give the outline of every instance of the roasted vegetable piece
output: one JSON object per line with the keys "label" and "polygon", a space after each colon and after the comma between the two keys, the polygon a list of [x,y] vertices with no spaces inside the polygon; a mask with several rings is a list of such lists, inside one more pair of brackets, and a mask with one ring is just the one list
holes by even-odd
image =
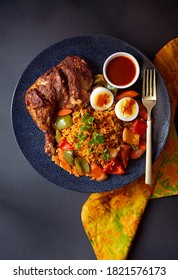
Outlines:
{"label": "roasted vegetable piece", "polygon": [[147,126],[146,122],[142,119],[136,119],[133,124],[132,128],[132,132],[140,135],[141,138],[145,138],[146,136],[146,130]]}
{"label": "roasted vegetable piece", "polygon": [[123,166],[121,162],[120,162],[116,159],[113,160],[106,165],[103,170],[105,173],[112,174],[116,174],[120,175],[124,173],[125,171]]}
{"label": "roasted vegetable piece", "polygon": [[88,163],[86,159],[87,158],[85,158],[81,156],[77,156],[75,159],[75,166],[79,175],[84,175],[88,173],[90,173],[90,168]]}
{"label": "roasted vegetable piece", "polygon": [[138,149],[136,150],[132,150],[130,154],[130,158],[134,159],[138,159],[139,158],[145,153],[146,149],[146,140],[144,139],[140,139]]}
{"label": "roasted vegetable piece", "polygon": [[118,148],[110,148],[108,149],[109,153],[110,159],[115,159],[118,155],[120,150],[120,146],[116,147]]}
{"label": "roasted vegetable piece", "polygon": [[57,117],[55,125],[56,130],[61,130],[69,127],[73,125],[73,123],[72,119],[70,115],[66,115],[68,116]]}
{"label": "roasted vegetable piece", "polygon": [[130,145],[126,144],[124,144],[120,146],[120,152],[123,164],[125,168],[127,167],[128,163],[130,157],[131,149]]}
{"label": "roasted vegetable piece", "polygon": [[64,157],[68,163],[72,166],[74,166],[74,157],[73,150],[64,150]]}
{"label": "roasted vegetable piece", "polygon": [[117,95],[118,89],[112,86],[107,83],[106,82],[105,87],[110,90],[113,94],[115,97]]}
{"label": "roasted vegetable piece", "polygon": [[77,171],[80,176],[85,175],[80,163],[80,160],[79,162],[78,157],[76,157],[74,163],[75,161],[75,166]]}
{"label": "roasted vegetable piece", "polygon": [[96,76],[95,74],[93,85],[96,86],[103,86],[108,89],[112,92],[115,97],[118,91],[118,89],[114,87],[107,83],[108,82],[104,79],[104,75],[102,74],[97,74]]}
{"label": "roasted vegetable piece", "polygon": [[133,133],[128,127],[125,127],[123,131],[123,142],[124,142],[131,145],[137,145],[139,144],[139,140],[140,136],[141,135]]}
{"label": "roasted vegetable piece", "polygon": [[96,85],[94,86],[99,85],[103,85],[104,87],[105,82],[106,82],[104,78],[104,75],[102,74],[98,74],[94,76],[94,80],[93,85]]}
{"label": "roasted vegetable piece", "polygon": [[62,149],[63,151],[68,150],[73,150],[73,148],[71,144],[64,139],[61,139],[59,143],[58,142],[58,147]]}
{"label": "roasted vegetable piece", "polygon": [[108,177],[105,172],[104,172],[102,167],[95,163],[92,163],[90,167],[91,167],[91,173],[92,179],[93,179],[99,182],[105,181]]}
{"label": "roasted vegetable piece", "polygon": [[55,138],[57,143],[59,143],[61,139],[61,134],[59,130],[56,130],[56,133]]}
{"label": "roasted vegetable piece", "polygon": [[72,170],[70,165],[66,160],[64,156],[64,151],[63,150],[59,148],[58,151],[58,157],[60,161],[60,166],[66,170],[67,170],[70,174]]}
{"label": "roasted vegetable piece", "polygon": [[134,98],[140,95],[139,94],[139,93],[135,91],[129,90],[122,92],[117,94],[115,98],[116,101],[118,101],[123,98],[126,97]]}
{"label": "roasted vegetable piece", "polygon": [[63,108],[59,110],[57,114],[58,117],[59,115],[59,117],[68,115],[72,113],[72,110],[67,108],[65,108],[67,109]]}

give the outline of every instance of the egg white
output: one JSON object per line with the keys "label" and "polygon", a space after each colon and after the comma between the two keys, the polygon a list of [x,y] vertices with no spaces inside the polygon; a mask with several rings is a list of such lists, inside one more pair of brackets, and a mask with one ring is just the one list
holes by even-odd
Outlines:
{"label": "egg white", "polygon": [[[96,110],[107,110],[108,108],[112,106],[114,99],[114,97],[111,91],[104,87],[99,87],[95,88],[92,92],[90,96],[90,103],[92,107]],[[96,101],[97,97],[101,94],[103,93],[107,93],[108,94],[110,98],[110,102],[107,103],[109,104],[105,104],[102,106],[97,106]]]}
{"label": "egg white", "polygon": [[129,99],[129,100],[133,98],[127,97],[125,97],[123,98],[116,103],[115,110],[116,115],[120,120],[125,121],[130,121],[134,120],[137,116],[139,112],[139,107],[137,102],[133,99],[135,103],[134,106],[135,106],[134,111],[131,115],[128,116],[128,115],[123,114],[122,110],[120,109],[122,109],[122,105],[124,101],[124,100]]}

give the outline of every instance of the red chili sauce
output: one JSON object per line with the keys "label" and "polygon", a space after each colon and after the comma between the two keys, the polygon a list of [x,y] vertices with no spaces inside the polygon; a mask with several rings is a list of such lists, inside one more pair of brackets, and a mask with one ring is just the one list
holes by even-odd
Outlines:
{"label": "red chili sauce", "polygon": [[111,82],[112,83],[119,86],[123,86],[129,84],[134,78],[136,74],[136,67],[132,60],[130,58],[123,56],[120,56],[113,58],[108,64],[106,69],[106,73],[108,78]]}

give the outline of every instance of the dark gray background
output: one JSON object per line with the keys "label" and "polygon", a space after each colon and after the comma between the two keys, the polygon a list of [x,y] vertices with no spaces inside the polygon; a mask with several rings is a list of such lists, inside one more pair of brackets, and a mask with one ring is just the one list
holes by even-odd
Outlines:
{"label": "dark gray background", "polygon": [[[10,111],[12,97],[14,88],[23,71],[34,56],[55,42],[74,36],[85,34],[100,34],[113,36],[125,41],[141,50],[151,61],[157,51],[169,41],[177,36],[177,16],[178,8],[177,1],[137,0],[111,1],[54,0],[39,0],[35,1],[29,0],[19,0],[15,1],[5,0],[0,2],[0,132],[0,259],[95,259],[95,255],[88,240],[82,225],[80,217],[82,206],[88,197],[88,194],[77,193],[60,188],[49,182],[38,174],[24,158],[17,145],[12,131]],[[159,199],[150,201],[142,218],[135,240],[128,257],[130,259],[178,259],[178,196]]]}

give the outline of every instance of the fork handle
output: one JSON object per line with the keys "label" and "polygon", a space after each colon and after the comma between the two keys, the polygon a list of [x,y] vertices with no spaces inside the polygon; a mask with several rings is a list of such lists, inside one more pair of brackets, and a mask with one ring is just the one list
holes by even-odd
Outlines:
{"label": "fork handle", "polygon": [[150,117],[147,121],[147,125],[146,138],[146,160],[145,177],[145,184],[152,184],[152,123]]}

